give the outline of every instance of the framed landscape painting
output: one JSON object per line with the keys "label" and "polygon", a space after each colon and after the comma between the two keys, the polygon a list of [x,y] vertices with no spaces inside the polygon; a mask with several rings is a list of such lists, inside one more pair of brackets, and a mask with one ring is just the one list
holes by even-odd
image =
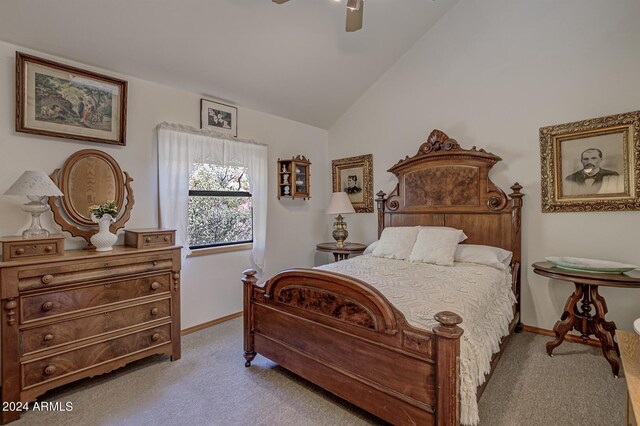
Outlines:
{"label": "framed landscape painting", "polygon": [[332,160],[333,192],[346,192],[356,212],[361,213],[369,213],[373,212],[373,175],[372,154],[354,157]]}
{"label": "framed landscape painting", "polygon": [[542,184],[542,212],[550,212],[605,211],[640,210],[640,182],[638,178],[640,171],[640,111],[540,128]]}
{"label": "framed landscape painting", "polygon": [[122,145],[126,145],[127,82],[122,80],[73,67],[22,53],[16,51],[16,131],[62,138]]}
{"label": "framed landscape painting", "polygon": [[201,99],[201,129],[209,129],[236,137],[237,137],[237,108],[232,106],[210,101],[205,99]]}

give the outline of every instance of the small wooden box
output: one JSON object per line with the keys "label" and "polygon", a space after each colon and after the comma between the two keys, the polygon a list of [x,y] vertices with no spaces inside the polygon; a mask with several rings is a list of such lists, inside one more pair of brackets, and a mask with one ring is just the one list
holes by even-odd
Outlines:
{"label": "small wooden box", "polygon": [[158,247],[175,246],[175,230],[156,228],[149,228],[147,229],[125,230],[125,245],[137,248],[145,248]]}
{"label": "small wooden box", "polygon": [[51,235],[47,238],[37,239],[27,239],[17,236],[6,237],[0,238],[2,245],[2,260],[6,262],[28,258],[51,256],[62,256],[64,253],[64,235],[60,234]]}

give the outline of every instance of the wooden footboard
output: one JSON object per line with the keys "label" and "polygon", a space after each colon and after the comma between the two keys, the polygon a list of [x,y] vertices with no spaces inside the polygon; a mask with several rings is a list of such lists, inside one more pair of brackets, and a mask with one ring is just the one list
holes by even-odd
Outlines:
{"label": "wooden footboard", "polygon": [[464,330],[457,326],[463,321],[456,313],[440,312],[434,316],[439,323],[432,332],[410,326],[403,315],[378,291],[367,283],[341,274],[307,269],[293,269],[281,272],[265,283],[258,286],[254,270],[244,271],[244,355],[247,368],[258,353],[346,400],[396,425],[459,425],[459,374],[460,338]]}

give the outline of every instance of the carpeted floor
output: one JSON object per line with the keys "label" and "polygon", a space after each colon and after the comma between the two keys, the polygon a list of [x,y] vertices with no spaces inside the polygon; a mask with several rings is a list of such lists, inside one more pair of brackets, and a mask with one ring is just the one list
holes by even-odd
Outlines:
{"label": "carpeted floor", "polygon": [[[39,425],[297,425],[375,425],[383,422],[297,377],[258,355],[251,368],[245,368],[242,353],[241,318],[183,337],[182,360],[173,363],[159,356],[140,361],[107,375],[81,381],[49,392],[41,400],[71,402],[74,410],[65,412],[43,411],[25,413],[15,426]],[[549,338],[522,332],[511,340],[480,402],[481,426],[573,425],[590,426],[624,425],[625,419],[625,382],[624,378],[614,379],[608,364],[598,349],[566,342],[558,348],[553,359],[545,355],[544,344]]]}

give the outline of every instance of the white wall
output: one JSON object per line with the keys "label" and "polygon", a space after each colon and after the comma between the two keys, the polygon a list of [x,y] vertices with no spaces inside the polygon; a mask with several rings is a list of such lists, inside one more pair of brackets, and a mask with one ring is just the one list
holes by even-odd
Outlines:
{"label": "white wall", "polygon": [[[81,149],[99,149],[113,156],[124,170],[134,178],[133,187],[135,203],[127,228],[157,227],[158,217],[156,124],[166,121],[199,127],[200,95],[78,64],[2,42],[0,42],[0,91],[3,95],[0,105],[0,193],[4,192],[24,170],[38,170],[50,172],[62,165],[68,156]],[[330,169],[327,165],[327,131],[279,117],[240,107],[238,109],[238,137],[251,138],[269,145],[269,178],[268,223],[264,278],[272,275],[282,268],[297,266],[312,266],[315,262],[315,243],[327,239],[328,231],[324,214],[330,191]],[[15,110],[15,50],[30,52],[40,56],[123,78],[129,82],[127,147],[117,147],[105,144],[88,143],[16,133],[14,124]],[[251,267],[248,250],[189,258],[183,264],[182,297],[182,327],[185,328],[240,311],[242,307],[240,278],[242,270]],[[294,200],[276,200],[276,158],[288,158],[301,153],[311,160],[312,197],[310,201]],[[16,235],[29,225],[30,217],[19,208],[26,201],[15,197],[0,197],[0,235]],[[42,223],[52,230],[58,229],[49,212]],[[66,242],[67,249],[79,246],[69,238]]]}
{"label": "white wall", "polygon": [[[329,129],[329,159],[374,153],[374,192],[382,189],[388,192],[395,186],[395,176],[385,171],[406,155],[414,155],[433,128],[439,128],[466,148],[476,145],[502,157],[504,161],[493,168],[492,180],[506,191],[516,180],[524,186],[523,235],[523,320],[525,324],[552,329],[572,288],[572,284],[539,277],[532,272],[531,263],[556,255],[607,259],[640,265],[640,253],[637,243],[640,232],[640,212],[586,213],[541,213],[540,186],[540,157],[538,131],[540,127],[640,109],[638,78],[640,67],[640,3],[636,0],[462,0],[420,40]],[[640,316],[639,289],[601,289],[609,308],[608,318],[614,320],[620,329],[630,329],[632,320]],[[350,241],[369,242],[376,238],[375,214],[349,216]]]}

